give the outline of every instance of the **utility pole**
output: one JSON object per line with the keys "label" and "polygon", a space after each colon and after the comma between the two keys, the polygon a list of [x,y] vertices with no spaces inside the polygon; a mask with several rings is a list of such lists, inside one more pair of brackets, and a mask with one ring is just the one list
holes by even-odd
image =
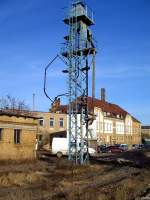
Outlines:
{"label": "utility pole", "polygon": [[[91,26],[94,25],[93,12],[89,9],[84,0],[74,0],[71,4],[67,16],[64,20],[64,24],[68,25],[69,31],[68,35],[64,37],[65,39],[65,44],[61,53],[65,60],[66,60],[67,70],[63,70],[68,73],[68,84],[69,104],[68,108],[69,122],[68,134],[69,142],[69,159],[77,164],[84,164],[88,163],[89,159],[88,148],[89,121],[88,100],[88,94],[89,80],[88,82],[89,71],[92,65],[92,78],[93,76],[92,85],[93,90],[92,92],[92,96],[95,96],[95,58],[96,50],[92,33]],[[90,66],[90,58],[92,62]]]}
{"label": "utility pole", "polygon": [[35,111],[35,93],[33,93],[33,111]]}

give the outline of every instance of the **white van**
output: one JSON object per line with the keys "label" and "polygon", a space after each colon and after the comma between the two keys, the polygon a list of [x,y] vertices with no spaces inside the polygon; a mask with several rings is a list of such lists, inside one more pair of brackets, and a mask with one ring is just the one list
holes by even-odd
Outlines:
{"label": "white van", "polygon": [[68,153],[68,142],[67,138],[53,138],[52,143],[52,154],[57,155],[57,157],[62,157],[62,155],[67,155]]}
{"label": "white van", "polygon": [[[52,145],[52,154],[57,155],[57,157],[62,157],[64,155],[68,155],[68,142],[69,142],[67,138],[53,138]],[[90,156],[96,156],[96,150],[92,148],[88,147],[90,148],[88,148]]]}

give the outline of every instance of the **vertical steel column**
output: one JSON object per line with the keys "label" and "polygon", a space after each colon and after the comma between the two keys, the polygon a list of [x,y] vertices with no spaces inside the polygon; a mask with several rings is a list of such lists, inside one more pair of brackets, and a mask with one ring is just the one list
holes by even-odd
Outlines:
{"label": "vertical steel column", "polygon": [[[95,49],[93,45],[92,36],[90,26],[94,24],[93,21],[93,13],[89,14],[89,11],[87,6],[83,0],[74,0],[70,7],[68,16],[64,21],[69,27],[69,35],[65,37],[66,39],[65,50],[63,50],[62,54],[67,60],[67,69],[69,76],[69,81],[68,85],[69,93],[69,107],[68,111],[69,119],[68,135],[69,139],[69,160],[73,161],[77,164],[83,164],[88,163],[89,158],[88,151],[88,125],[89,121],[88,116],[88,72],[90,69],[88,62],[90,56],[95,56]],[[93,69],[95,69],[95,63],[93,63]]]}

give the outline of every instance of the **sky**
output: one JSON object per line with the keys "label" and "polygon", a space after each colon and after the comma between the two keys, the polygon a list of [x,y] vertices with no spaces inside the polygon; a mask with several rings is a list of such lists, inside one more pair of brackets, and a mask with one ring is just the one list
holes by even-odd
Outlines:
{"label": "sky", "polygon": [[[150,0],[87,0],[87,4],[94,10],[94,16],[95,26],[92,27],[94,37],[97,41],[98,47],[96,59],[96,97],[100,99],[100,88],[106,88],[106,97],[107,101],[118,104],[139,120],[144,124],[150,124],[150,33]],[[0,97],[5,96],[9,94],[25,101],[32,110],[32,97],[35,92],[35,104],[36,110],[48,111],[50,107],[51,103],[45,96],[43,92],[43,86],[44,68],[60,51],[64,41],[63,38],[67,33],[67,27],[62,21],[66,13],[66,8],[72,0],[0,0]],[[67,92],[67,85],[66,76],[61,71],[65,68],[64,64],[60,62],[56,62],[48,72],[47,91],[52,99],[59,94]],[[67,99],[61,99],[65,103]]]}

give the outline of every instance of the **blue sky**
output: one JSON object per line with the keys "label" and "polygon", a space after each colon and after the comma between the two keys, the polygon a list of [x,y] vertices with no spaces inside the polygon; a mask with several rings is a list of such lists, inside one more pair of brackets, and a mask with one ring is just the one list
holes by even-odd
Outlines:
{"label": "blue sky", "polygon": [[[98,42],[98,52],[96,60],[96,97],[99,98],[100,94],[100,88],[105,86],[108,101],[118,104],[128,111],[145,124],[150,124],[150,33],[150,0],[87,0],[88,5],[93,8],[95,15],[95,26],[92,27],[95,38]],[[50,106],[50,102],[46,98],[43,93],[43,81],[44,67],[56,54],[60,52],[61,44],[63,41],[63,37],[68,32],[62,21],[65,11],[64,7],[68,6],[71,0],[6,0],[0,0],[0,86],[0,96],[4,96],[10,94],[24,100],[32,109],[32,94],[36,93],[36,110],[48,110]],[[65,92],[67,87],[66,78],[60,71],[65,68],[63,63],[57,62],[49,72],[48,79],[48,92],[53,99],[57,94]]]}

